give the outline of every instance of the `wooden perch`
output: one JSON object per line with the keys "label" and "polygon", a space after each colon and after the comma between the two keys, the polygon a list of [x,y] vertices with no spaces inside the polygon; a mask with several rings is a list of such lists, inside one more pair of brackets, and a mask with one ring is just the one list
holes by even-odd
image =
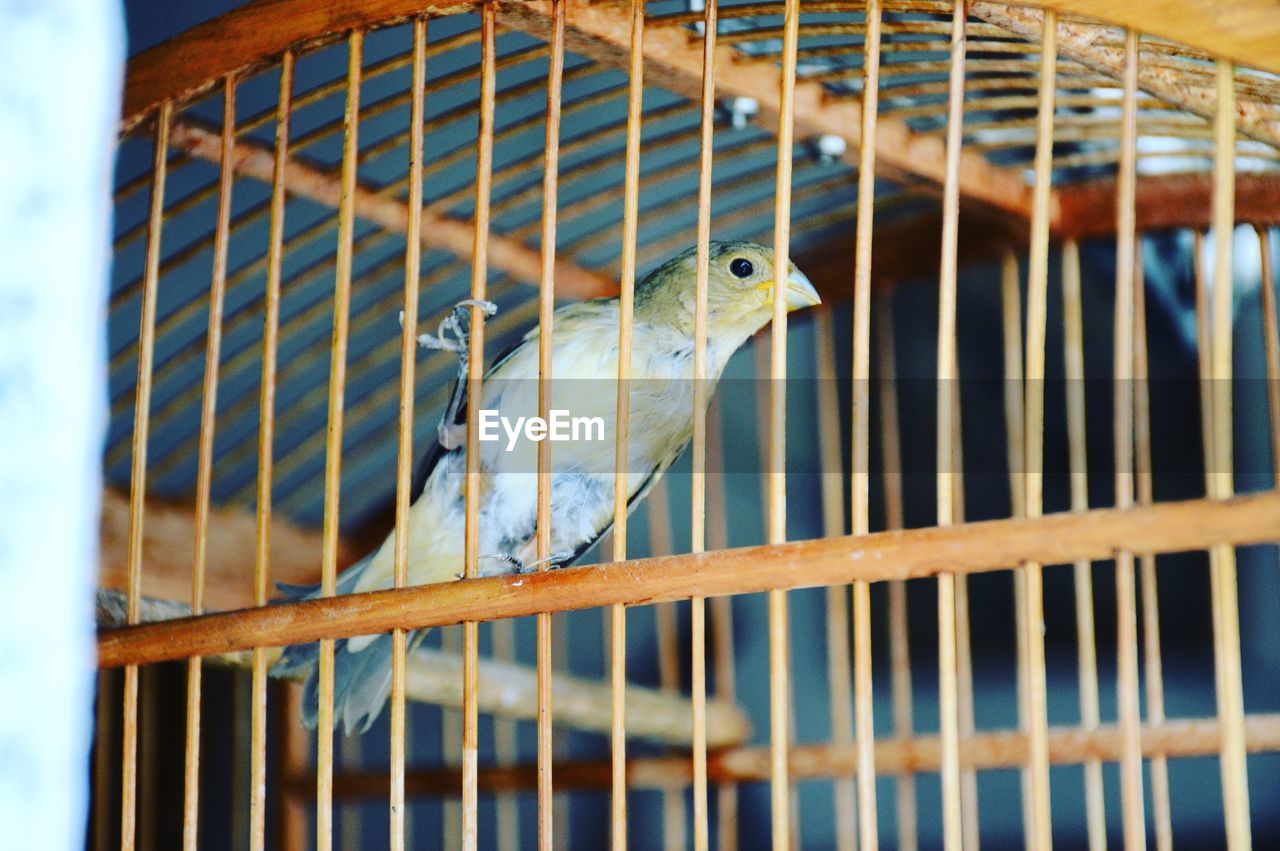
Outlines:
{"label": "wooden perch", "polygon": [[[627,734],[632,737],[680,747],[689,747],[692,741],[692,704],[687,698],[645,687],[628,684],[626,692]],[[481,713],[521,720],[537,720],[537,672],[531,667],[484,657],[479,660],[478,708]],[[552,722],[567,728],[606,735],[611,731],[611,684],[553,671],[552,682]],[[462,708],[462,659],[461,655],[421,647],[406,660],[406,695],[411,700],[452,708]],[[714,699],[707,704],[707,735],[710,748],[724,748],[741,744],[751,736],[751,725],[741,708]],[[145,599],[140,607],[142,621],[152,622],[190,614],[189,606],[164,600]],[[109,591],[98,594],[98,620],[102,627],[124,623],[124,595]],[[211,662],[246,669],[252,666],[252,653],[241,652],[212,657]],[[268,655],[269,663],[276,660],[280,651],[273,649]]]}
{"label": "wooden perch", "polygon": [[[419,235],[423,246],[442,249],[470,262],[472,258],[475,234],[473,223],[447,216],[427,206],[422,209]],[[541,257],[539,252],[507,237],[491,234],[487,241],[489,266],[525,283],[537,285],[541,278]],[[341,194],[340,177],[291,158],[285,166],[284,182],[290,194],[336,208]],[[406,203],[358,183],[352,199],[356,215],[392,232],[405,233],[408,225],[408,209]],[[561,259],[555,263],[556,295],[566,298],[588,299],[616,292],[616,282],[606,276],[584,269],[569,261]],[[221,133],[187,121],[174,123],[170,136],[171,145],[196,157],[217,163],[221,156]],[[270,183],[273,179],[274,153],[272,147],[244,140],[233,143],[232,166],[237,173]]]}
{"label": "wooden perch", "polygon": [[219,654],[249,648],[385,632],[397,627],[418,628],[619,604],[642,604],[714,596],[884,580],[932,577],[943,571],[962,573],[1002,570],[1028,560],[1050,565],[1109,558],[1120,548],[1152,554],[1205,549],[1216,544],[1242,545],[1273,542],[1280,538],[1280,492],[1270,491],[1222,500],[1206,499],[967,523],[948,527],[911,529],[635,560],[599,566],[458,581],[364,593],[122,628],[99,633],[99,666],[105,668]]}
{"label": "wooden perch", "polygon": [[[1217,755],[1222,727],[1216,719],[1174,720],[1142,731],[1142,753],[1148,758],[1159,755],[1180,758]],[[1049,730],[1049,757],[1053,764],[1077,764],[1094,759],[1115,763],[1121,755],[1122,737],[1115,725],[1105,725],[1092,732],[1070,727]],[[936,772],[940,766],[941,748],[938,736],[928,735],[905,739],[881,739],[875,745],[875,768],[879,776]],[[1027,758],[1027,735],[1016,731],[999,731],[962,738],[960,745],[961,767],[983,770],[1021,767]],[[854,775],[857,769],[854,745],[812,744],[794,746],[790,753],[790,773],[793,778],[820,779]],[[692,767],[689,757],[632,757],[626,764],[628,789],[683,789],[691,783]],[[742,782],[767,781],[770,776],[770,756],[768,747],[740,747],[709,755],[708,772],[711,782]],[[611,781],[611,765],[607,760],[558,762],[553,769],[557,789],[608,789]],[[513,792],[536,788],[537,765],[504,767],[486,766],[479,769],[478,786],[489,792]],[[409,771],[405,779],[406,793],[417,796],[447,796],[460,794],[461,776],[456,768]],[[342,772],[334,776],[334,794],[344,798],[387,796],[388,774],[384,772]],[[1246,746],[1251,753],[1280,751],[1280,714],[1247,716],[1245,723]],[[314,776],[305,775],[287,780],[292,792],[314,795]]]}

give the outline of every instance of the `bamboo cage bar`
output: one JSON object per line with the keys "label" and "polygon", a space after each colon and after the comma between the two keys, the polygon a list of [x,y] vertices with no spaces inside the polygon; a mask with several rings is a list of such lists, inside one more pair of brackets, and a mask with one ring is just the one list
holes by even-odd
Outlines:
{"label": "bamboo cage bar", "polygon": [[1276,278],[1269,230],[1262,226],[1255,226],[1255,231],[1259,240],[1261,289],[1261,305],[1263,313],[1263,325],[1267,379],[1273,475],[1273,487],[1280,488],[1280,317],[1277,313]]}
{"label": "bamboo cage bar", "polygon": [[[481,43],[480,106],[477,116],[477,154],[471,288],[470,333],[468,345],[467,399],[481,400],[484,363],[484,312],[476,303],[486,298],[490,225],[490,209],[493,156],[496,14],[493,4],[485,4],[481,11]],[[475,695],[478,689],[478,623],[473,620],[463,621],[462,781],[462,822],[460,834],[464,851],[474,851],[478,844],[476,771],[478,760],[478,715]],[[480,492],[483,484],[478,447],[479,436],[478,405],[468,404],[466,414],[464,579],[474,579],[479,573],[479,524]],[[539,846],[543,848],[550,838],[551,821],[550,802],[540,793],[538,810]],[[540,633],[538,652],[539,670],[546,670]],[[543,759],[541,735],[539,741],[539,760]]]}
{"label": "bamboo cage bar", "polygon": [[[829,694],[830,741],[835,746],[848,747],[854,742],[853,682],[848,637],[851,626],[847,590],[837,585],[826,588],[825,601],[827,658],[827,686]],[[836,363],[831,314],[829,309],[820,311],[815,320],[815,358],[819,428],[819,460],[822,470],[843,470],[843,461],[839,443],[840,427]],[[852,851],[858,846],[855,776],[836,777],[832,786],[837,851]],[[844,534],[845,507],[842,475],[823,472],[821,479],[822,528],[824,537]]]}
{"label": "bamboo cage bar", "polygon": [[[883,298],[876,313],[878,379],[880,383],[881,450],[884,488],[885,524],[887,531],[900,531],[904,526],[904,508],[902,458],[899,434],[899,411],[896,362],[891,299]],[[893,732],[896,739],[905,741],[914,735],[906,582],[898,579],[889,581],[889,637],[891,664],[891,698],[893,706]],[[914,775],[908,772],[898,774],[896,791],[898,846],[905,851],[914,851],[917,845],[917,807]]]}
{"label": "bamboo cage bar", "polygon": [[[1026,514],[1027,469],[1026,460],[1026,384],[1024,379],[1025,357],[1022,328],[1022,296],[1017,259],[1011,250],[1003,253],[1001,260],[1001,289],[1004,392],[1003,396],[1011,517],[1024,518]],[[1018,728],[1021,733],[1029,735],[1028,684],[1029,676],[1026,635],[1026,598],[1023,572],[1015,569],[1012,574],[1015,644],[1015,674]],[[1030,779],[1028,766],[1022,765],[1019,772],[1020,801],[1024,815],[1032,810]],[[1031,820],[1023,815],[1023,844],[1028,847],[1032,844]]]}
{"label": "bamboo cage bar", "polygon": [[[1133,334],[1134,412],[1137,501],[1141,506],[1154,503],[1153,462],[1152,458],[1145,283],[1142,243],[1140,238],[1135,247],[1135,262],[1133,308],[1134,327]],[[1148,722],[1155,727],[1165,723],[1163,668],[1161,655],[1156,560],[1154,555],[1143,553],[1139,555],[1147,714]],[[1173,844],[1171,807],[1167,760],[1161,755],[1153,756],[1149,767],[1156,846],[1159,851],[1171,851]]]}
{"label": "bamboo cage bar", "polygon": [[[770,544],[779,544],[786,540],[786,407],[785,384],[787,349],[786,295],[791,222],[792,158],[800,0],[785,0],[781,75],[779,79],[777,170],[774,212],[774,268],[770,363],[770,399],[768,420],[767,537]],[[787,848],[792,840],[792,800],[788,761],[791,732],[790,662],[787,591],[773,587],[769,592],[769,646],[771,749],[771,799],[773,848]]]}
{"label": "bamboo cage bar", "polygon": [[[1044,396],[1048,277],[1050,182],[1054,130],[1057,48],[1057,18],[1054,10],[1045,10],[1043,22],[1032,215],[1028,278],[1025,384],[1025,517],[1036,518],[1043,512]],[[1026,669],[1026,715],[1031,747],[1027,773],[1030,808],[1024,812],[1031,848],[1047,850],[1052,846],[1049,777],[1047,750],[1047,696],[1044,630],[1043,565],[1031,560],[1021,565]]]}
{"label": "bamboo cage bar", "polygon": [[[643,109],[645,0],[631,0],[623,214],[621,272],[619,288],[619,330],[616,417],[614,505],[612,536],[612,558],[616,563],[627,559],[628,473],[628,439],[630,400],[630,374],[636,269],[641,123]],[[626,752],[626,610],[622,604],[612,604],[609,615],[610,628],[611,732],[611,763],[610,832],[612,849],[623,851],[627,845]]]}
{"label": "bamboo cage bar", "polygon": [[[1144,726],[1142,738],[1143,755],[1182,759],[1210,756],[1219,750],[1223,726],[1214,718],[1172,720],[1162,727]],[[1048,739],[1051,765],[1075,765],[1089,758],[1112,764],[1123,757],[1123,735],[1115,725],[1106,724],[1088,734],[1076,727],[1050,727]],[[882,775],[937,773],[942,761],[940,738],[928,735],[905,739],[884,739],[877,742],[876,770]],[[1012,769],[1027,763],[1029,748],[1026,736],[1015,731],[983,732],[965,741],[960,753],[963,766],[977,770]],[[628,763],[629,788],[640,790],[686,788],[691,779],[692,764],[687,757],[637,757]],[[797,745],[792,751],[791,768],[798,779],[825,779],[852,771],[857,762],[855,748],[820,745]],[[766,747],[739,747],[709,755],[709,776],[716,782],[757,782],[769,779],[769,755]],[[604,761],[558,763],[556,771],[564,789],[597,789],[606,787],[610,771]],[[1262,753],[1280,749],[1280,714],[1251,714],[1246,717],[1245,733],[1248,751]],[[479,775],[485,791],[515,791],[535,788],[536,766],[526,765],[512,768],[484,768]],[[417,796],[456,796],[458,772],[425,770],[407,775],[408,793]],[[386,778],[383,773],[362,772],[340,777],[334,793],[345,798],[385,794]]]}
{"label": "bamboo cage bar", "polygon": [[[723,596],[710,599],[714,677],[714,696],[708,705],[708,712],[713,712],[720,706],[736,705],[736,672],[732,598]],[[707,539],[712,551],[727,549],[729,543],[725,479],[723,475],[713,475],[708,479],[707,496]],[[718,783],[716,802],[718,822],[717,847],[722,851],[731,851],[738,847],[738,792],[736,784],[722,780]],[[726,455],[722,442],[723,432],[719,404],[713,400],[707,417],[708,456],[723,464]],[[714,725],[709,722],[708,731],[714,730]]]}
{"label": "bamboo cage bar", "polygon": [[[1235,147],[1235,99],[1233,67],[1229,61],[1217,61],[1218,99],[1214,129],[1215,141],[1213,215],[1215,242],[1211,375],[1213,415],[1212,495],[1227,497],[1233,493],[1233,424],[1232,401],[1233,260]],[[1216,566],[1211,563],[1215,666],[1219,717],[1223,732],[1220,760],[1227,845],[1236,851],[1252,847],[1251,838],[1243,725],[1244,713],[1235,550],[1217,543]]]}
{"label": "bamboo cage bar", "polygon": [[[1083,315],[1079,251],[1076,242],[1068,240],[1062,244],[1062,285],[1064,364],[1070,473],[1071,510],[1087,511],[1089,507],[1085,399],[1085,371],[1083,337]],[[1094,732],[1101,724],[1092,566],[1088,560],[1077,560],[1073,565],[1081,729]],[[1104,851],[1106,844],[1105,796],[1101,763],[1097,760],[1089,760],[1084,763],[1087,831],[1090,851]]]}
{"label": "bamboo cage bar", "polygon": [[[335,595],[343,423],[347,361],[349,311],[353,253],[354,214],[353,197],[357,180],[356,155],[358,150],[359,104],[363,55],[363,32],[355,29],[348,38],[347,96],[344,117],[344,137],[342,163],[342,190],[339,202],[337,258],[325,457],[324,535],[320,595],[331,598]],[[323,638],[320,642],[318,673],[319,684],[317,726],[316,838],[318,851],[330,851],[333,836],[332,796],[334,705],[334,640]]]}
{"label": "bamboo cage bar", "polygon": [[[668,602],[653,606],[655,647],[659,678],[659,690],[672,699],[679,695],[681,674],[676,602]],[[668,484],[665,478],[655,484],[648,500],[649,549],[652,554],[665,555],[674,553],[673,515]],[[685,844],[687,832],[687,814],[682,790],[664,790],[661,800],[661,816],[664,844],[669,847]],[[690,722],[694,720],[691,704],[690,709]]]}
{"label": "bamboo cage bar", "polygon": [[[691,553],[702,553],[706,547],[706,491],[708,286],[711,219],[712,164],[716,107],[715,94],[715,71],[718,1],[710,0],[705,5],[703,27],[703,57],[698,175],[694,333],[692,358],[693,374],[693,398],[691,452]],[[695,851],[706,851],[709,847],[706,722],[706,609],[704,597],[690,599],[690,688],[693,706],[693,843]],[[685,841],[683,829],[677,843],[683,847]]]}
{"label": "bamboo cage bar", "polygon": [[[542,258],[539,291],[538,375],[538,413],[545,420],[550,416],[552,388],[553,315],[555,308],[555,275],[561,106],[561,89],[563,84],[565,0],[554,0],[552,12],[551,48],[547,89],[541,246]],[[537,614],[536,626],[538,701],[537,743],[539,772],[538,795],[539,825],[539,847],[548,851],[553,846],[552,774],[551,685],[552,649],[552,620],[549,611]],[[536,555],[540,570],[550,570],[551,545],[551,443],[543,440],[537,446]],[[479,454],[475,444],[468,444],[468,454]]]}
{"label": "bamboo cage bar", "polygon": [[[1114,333],[1114,427],[1115,505],[1123,510],[1133,504],[1132,281],[1136,251],[1136,234],[1134,217],[1136,130],[1136,102],[1139,38],[1137,33],[1129,29],[1125,35],[1125,67],[1121,126],[1122,144],[1118,177],[1116,242],[1117,246]],[[1138,690],[1137,635],[1133,549],[1126,547],[1115,552],[1116,567],[1118,720],[1125,743],[1121,767],[1121,786],[1123,833],[1127,848],[1145,849],[1146,844]]]}
{"label": "bamboo cage bar", "polygon": [[[953,523],[953,414],[951,410],[954,399],[949,386],[955,375],[956,275],[959,205],[958,172],[962,133],[965,63],[965,0],[957,0],[952,7],[950,53],[951,57],[946,144],[946,180],[944,184],[941,265],[939,280],[937,379],[937,525],[945,529]],[[956,614],[956,582],[953,573],[940,573],[937,580],[939,687],[939,711],[943,751],[942,782],[944,844],[948,851],[959,851],[963,842],[961,787],[958,751],[959,725]]]}
{"label": "bamboo cage bar", "polygon": [[[259,399],[259,429],[255,505],[253,601],[256,606],[266,606],[271,562],[272,495],[275,428],[275,402],[285,215],[285,189],[283,177],[288,151],[293,83],[294,54],[287,50],[281,58],[275,129],[275,153],[270,201],[270,213],[263,313],[263,334]],[[266,799],[267,669],[266,648],[257,647],[252,650],[252,695],[250,747],[250,851],[262,851],[265,847]]]}
{"label": "bamboo cage bar", "polygon": [[[227,271],[227,246],[231,205],[232,175],[230,164],[231,147],[234,135],[236,77],[228,74],[223,85],[223,123],[212,277],[209,298],[209,313],[204,378],[202,387],[197,470],[197,488],[194,518],[194,547],[192,573],[191,610],[194,615],[202,614],[204,608],[205,574],[211,494],[213,443]],[[189,851],[196,847],[198,827],[202,674],[200,657],[188,659],[183,817],[183,847]]]}
{"label": "bamboo cage bar", "polygon": [[[424,140],[424,92],[426,77],[427,19],[420,17],[413,20],[409,159],[408,164],[407,234],[404,258],[404,302],[401,333],[400,400],[399,408],[393,563],[393,588],[408,586],[409,513],[413,458],[413,414],[414,410],[420,266],[420,242],[411,236],[421,229]],[[407,651],[405,630],[399,628],[392,633],[392,665],[390,698],[389,841],[392,851],[404,851],[406,846],[404,780],[406,753],[405,659]]]}
{"label": "bamboo cage bar", "polygon": [[[138,369],[132,442],[131,484],[128,537],[127,623],[137,623],[139,614],[149,425],[161,240],[168,146],[172,119],[172,104],[165,100],[160,106],[156,118],[152,172],[154,176],[149,211],[147,244],[138,347]],[[121,786],[121,849],[132,851],[136,838],[137,790],[138,668],[134,664],[125,667],[123,684]]]}
{"label": "bamboo cage bar", "polygon": [[[851,470],[851,533],[856,536],[869,533],[870,377],[871,274],[875,189],[876,145],[863,144],[859,153],[854,281],[853,376]],[[854,694],[857,746],[861,758],[858,765],[857,814],[861,851],[878,848],[878,836],[875,788],[871,613],[870,590],[867,582],[853,582],[852,596],[854,641]],[[862,139],[875,139],[877,132],[882,13],[880,0],[869,0],[866,11],[866,31],[863,43],[863,105],[860,130]]]}

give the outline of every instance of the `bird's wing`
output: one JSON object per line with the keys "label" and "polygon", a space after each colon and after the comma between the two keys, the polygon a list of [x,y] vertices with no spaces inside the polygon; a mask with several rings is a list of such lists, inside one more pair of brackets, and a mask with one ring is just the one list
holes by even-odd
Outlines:
{"label": "bird's wing", "polygon": [[[446,449],[438,440],[434,440],[418,461],[415,469],[410,492],[411,505],[420,497],[430,476],[444,456],[453,450]],[[490,378],[520,349],[536,336],[536,329],[501,351],[485,374],[486,379]],[[461,400],[454,418],[453,425],[463,425],[466,421],[468,402],[469,401],[465,376],[458,375],[450,391],[451,398],[461,383]]]}

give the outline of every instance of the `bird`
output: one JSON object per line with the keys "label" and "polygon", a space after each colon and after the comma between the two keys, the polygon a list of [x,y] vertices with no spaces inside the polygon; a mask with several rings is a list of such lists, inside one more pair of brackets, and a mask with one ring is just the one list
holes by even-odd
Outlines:
{"label": "bird", "polygon": [[[537,441],[509,427],[538,413],[538,327],[493,362],[481,383],[479,414],[502,423],[506,433],[481,432],[477,448],[484,485],[479,500],[479,575],[488,576],[567,566],[582,556],[611,528],[614,519],[616,414],[618,382],[620,299],[616,296],[564,305],[552,314],[551,407],[598,426],[551,448],[551,558],[536,561]],[[691,442],[694,416],[693,370],[698,250],[694,247],[679,253],[644,276],[635,286],[630,370],[626,484],[629,510],[633,510]],[[467,337],[473,306],[491,314],[493,305],[465,300],[443,321],[438,335],[421,335],[419,343],[458,352],[459,372],[435,439],[416,467],[408,525],[408,570],[410,585],[438,583],[461,579],[464,569]],[[774,250],[751,242],[711,241],[708,246],[705,376],[711,386],[702,397],[707,404],[731,356],[772,318],[775,293]],[[335,641],[333,723],[344,725],[348,735],[368,730],[386,703],[391,683],[392,638],[386,634]],[[393,587],[395,531],[381,545],[336,577],[336,594],[351,594]],[[288,646],[271,671],[277,677],[305,678],[302,722],[313,730],[318,722],[318,643]],[[789,261],[783,290],[788,312],[820,304],[819,295],[808,277]],[[320,597],[319,586],[279,586],[288,600]],[[427,631],[411,631],[406,646],[415,648]]]}

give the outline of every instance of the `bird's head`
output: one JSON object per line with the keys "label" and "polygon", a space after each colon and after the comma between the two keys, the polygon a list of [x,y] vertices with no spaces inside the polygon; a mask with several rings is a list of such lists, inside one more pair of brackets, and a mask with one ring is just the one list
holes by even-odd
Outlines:
{"label": "bird's head", "polygon": [[[772,319],[775,290],[775,255],[771,248],[751,242],[713,242],[709,244],[707,301],[708,311],[708,339],[712,346],[723,345],[733,350]],[[697,247],[684,251],[653,271],[635,289],[635,308],[637,320],[671,325],[693,336],[696,303]],[[788,263],[788,276],[783,288],[788,312],[820,304],[820,299],[810,280],[792,263]]]}

